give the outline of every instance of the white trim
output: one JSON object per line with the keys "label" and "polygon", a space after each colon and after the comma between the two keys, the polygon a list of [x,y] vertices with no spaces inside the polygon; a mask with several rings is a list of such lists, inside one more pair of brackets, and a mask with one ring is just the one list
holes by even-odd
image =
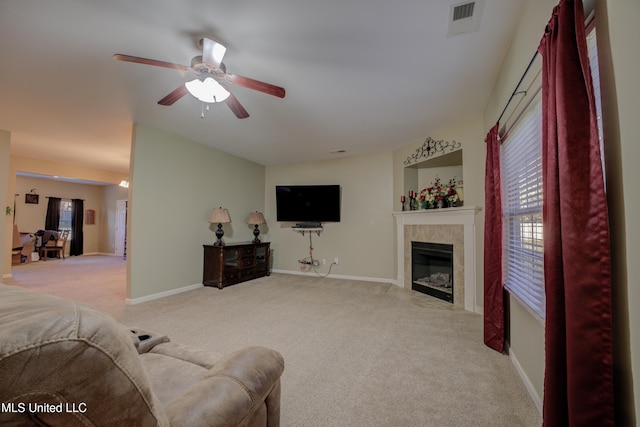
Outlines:
{"label": "white trim", "polygon": [[154,300],[181,293],[193,290],[200,288],[204,286],[203,284],[196,284],[174,289],[166,291],[145,296],[137,298],[132,299],[128,298],[125,299],[127,305],[133,305]]}
{"label": "white trim", "polygon": [[[356,276],[342,275],[332,274],[328,277],[337,279],[352,280],[364,281],[382,283],[388,283],[392,284],[397,285],[393,279],[377,278]],[[321,272],[319,275],[314,272],[307,272],[275,269],[272,269],[271,272],[276,273],[286,274],[307,276],[318,277],[324,277]]]}
{"label": "white trim", "polygon": [[539,412],[542,416],[542,407],[543,409],[542,399],[535,388],[524,370],[520,364],[514,352],[507,345],[508,353],[511,360],[524,385],[528,392],[528,393]]}
{"label": "white trim", "polygon": [[88,253],[84,253],[81,255],[88,256],[120,256],[121,258],[121,255],[118,255],[114,253],[96,252],[86,252]]}
{"label": "white trim", "polygon": [[475,217],[481,208],[474,206],[461,206],[463,207],[395,212],[393,214],[396,219],[397,229],[397,284],[404,288],[404,225],[464,225],[464,230],[464,309],[468,311],[477,312],[475,296],[476,292],[476,240]]}

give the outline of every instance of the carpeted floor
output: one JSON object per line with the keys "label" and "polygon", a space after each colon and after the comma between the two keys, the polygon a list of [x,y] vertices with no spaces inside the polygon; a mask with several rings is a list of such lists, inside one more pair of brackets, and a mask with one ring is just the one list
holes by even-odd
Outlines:
{"label": "carpeted floor", "polygon": [[286,368],[282,378],[282,426],[540,426],[541,418],[508,357],[495,352],[482,344],[482,318],[431,297],[386,284],[278,274],[225,288],[203,288],[133,306],[125,305],[125,262],[117,257],[84,256],[14,267],[12,278],[2,282],[86,302],[111,314],[124,324],[162,332],[176,342],[223,354],[246,345],[263,345],[283,353]]}

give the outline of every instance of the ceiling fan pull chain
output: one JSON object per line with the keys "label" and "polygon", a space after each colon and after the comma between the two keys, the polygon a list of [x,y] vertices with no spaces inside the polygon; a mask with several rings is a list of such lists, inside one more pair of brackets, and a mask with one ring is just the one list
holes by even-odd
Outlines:
{"label": "ceiling fan pull chain", "polygon": [[204,107],[205,103],[203,102],[202,101],[201,112],[201,119],[204,119],[205,115],[204,114]]}

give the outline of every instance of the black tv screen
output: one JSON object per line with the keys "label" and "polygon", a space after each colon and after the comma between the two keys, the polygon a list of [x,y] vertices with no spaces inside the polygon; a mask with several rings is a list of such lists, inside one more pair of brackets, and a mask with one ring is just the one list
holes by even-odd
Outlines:
{"label": "black tv screen", "polygon": [[276,185],[276,199],[277,221],[288,222],[296,222],[300,223],[307,222],[340,222],[341,198],[340,185]]}

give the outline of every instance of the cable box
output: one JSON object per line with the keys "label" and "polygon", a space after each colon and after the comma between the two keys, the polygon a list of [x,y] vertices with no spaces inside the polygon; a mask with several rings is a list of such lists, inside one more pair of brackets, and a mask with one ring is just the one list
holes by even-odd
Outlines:
{"label": "cable box", "polygon": [[322,227],[321,223],[297,223],[294,228],[322,228]]}

